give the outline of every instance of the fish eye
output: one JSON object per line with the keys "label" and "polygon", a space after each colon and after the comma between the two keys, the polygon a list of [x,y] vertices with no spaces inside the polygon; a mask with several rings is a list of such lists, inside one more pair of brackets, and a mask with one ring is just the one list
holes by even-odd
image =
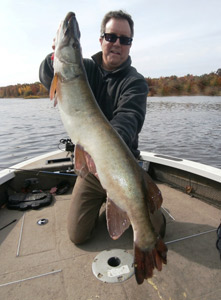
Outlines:
{"label": "fish eye", "polygon": [[78,47],[78,43],[74,42],[73,41],[72,47],[75,49],[79,48]]}

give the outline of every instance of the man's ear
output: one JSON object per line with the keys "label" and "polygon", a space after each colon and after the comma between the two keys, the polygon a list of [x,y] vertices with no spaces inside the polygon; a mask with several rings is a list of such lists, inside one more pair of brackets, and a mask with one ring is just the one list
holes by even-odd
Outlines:
{"label": "man's ear", "polygon": [[102,36],[101,38],[100,36],[99,41],[101,46],[102,46],[103,40]]}

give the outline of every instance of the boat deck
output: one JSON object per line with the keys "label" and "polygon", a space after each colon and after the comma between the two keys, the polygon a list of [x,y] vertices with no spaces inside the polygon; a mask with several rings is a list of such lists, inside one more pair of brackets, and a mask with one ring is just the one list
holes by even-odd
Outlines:
{"label": "boat deck", "polygon": [[[66,227],[66,220],[70,202],[71,188],[65,195],[55,196],[50,206],[36,210],[29,210],[25,212],[12,210],[3,207],[0,211],[0,228],[16,219],[16,221],[0,231],[0,299],[15,300],[46,299],[61,300],[101,300],[132,299],[145,300],[150,299],[173,300],[216,300],[220,298],[221,292],[221,261],[215,244],[217,239],[216,230],[220,222],[221,215],[219,209],[163,184],[158,184],[164,199],[163,207],[167,221],[167,231],[165,239],[168,247],[168,264],[164,266],[162,272],[155,271],[153,278],[146,280],[141,286],[137,285],[134,275],[126,281],[119,283],[105,283],[97,279],[92,272],[92,263],[96,255],[106,249],[124,249],[133,254],[132,229],[128,229],[119,240],[113,241],[107,233],[104,210],[101,213],[95,236],[92,240],[81,246],[76,246],[69,240]],[[42,218],[48,219],[48,223],[43,226],[37,225],[37,221]]]}

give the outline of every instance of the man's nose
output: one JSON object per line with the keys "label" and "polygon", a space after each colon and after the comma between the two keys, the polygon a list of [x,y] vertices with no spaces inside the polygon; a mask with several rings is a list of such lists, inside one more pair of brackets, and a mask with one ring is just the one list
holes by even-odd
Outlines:
{"label": "man's nose", "polygon": [[114,45],[120,46],[121,45],[120,42],[120,38],[118,37],[116,41],[115,43],[114,41]]}

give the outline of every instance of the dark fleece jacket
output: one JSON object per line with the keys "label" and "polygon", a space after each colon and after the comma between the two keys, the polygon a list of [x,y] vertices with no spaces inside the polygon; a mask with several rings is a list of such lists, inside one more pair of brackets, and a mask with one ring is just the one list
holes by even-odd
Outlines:
{"label": "dark fleece jacket", "polygon": [[[111,72],[108,72],[102,69],[101,65],[102,59],[102,51],[92,56],[92,59],[84,59],[84,64],[88,79],[90,85],[97,102],[104,114],[111,124],[114,129],[118,132],[136,158],[139,158],[138,141],[138,137],[144,122],[146,111],[146,100],[148,92],[148,87],[146,81],[142,75],[137,72],[135,68],[131,66],[131,59],[130,57],[117,69]],[[51,54],[49,54],[41,64],[40,67],[39,74],[40,80],[45,87],[49,90],[53,76],[53,64],[51,58]]]}

